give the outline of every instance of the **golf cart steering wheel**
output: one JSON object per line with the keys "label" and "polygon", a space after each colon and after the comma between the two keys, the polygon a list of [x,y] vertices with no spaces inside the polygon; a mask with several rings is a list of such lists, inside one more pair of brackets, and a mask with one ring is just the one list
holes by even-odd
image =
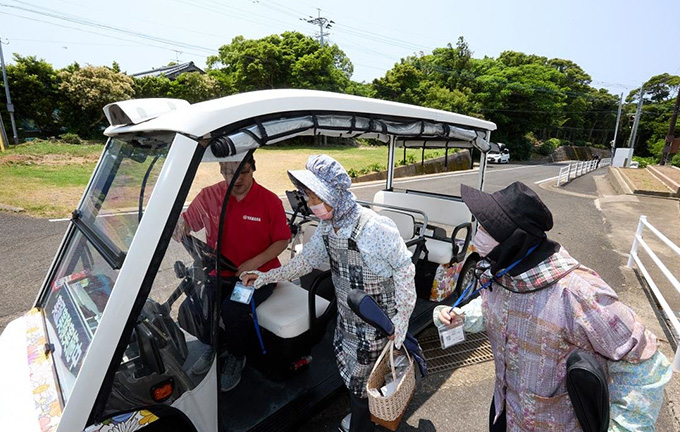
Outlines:
{"label": "golf cart steering wheel", "polygon": [[[189,234],[182,235],[182,244],[190,255],[196,260],[200,262],[207,267],[214,267],[216,262],[216,251],[204,242]],[[220,266],[223,270],[227,270],[236,273],[238,269],[236,265],[223,255],[219,253],[220,261]]]}

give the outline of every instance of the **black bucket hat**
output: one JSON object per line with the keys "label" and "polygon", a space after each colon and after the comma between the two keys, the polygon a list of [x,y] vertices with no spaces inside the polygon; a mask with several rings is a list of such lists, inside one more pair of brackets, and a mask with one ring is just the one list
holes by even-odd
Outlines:
{"label": "black bucket hat", "polygon": [[523,183],[515,182],[505,188],[491,194],[484,192],[466,185],[461,185],[461,197],[471,212],[488,233],[498,242],[502,242],[512,235],[515,230],[519,228],[536,237],[543,237],[545,232],[553,228],[553,219],[552,214],[536,193]]}

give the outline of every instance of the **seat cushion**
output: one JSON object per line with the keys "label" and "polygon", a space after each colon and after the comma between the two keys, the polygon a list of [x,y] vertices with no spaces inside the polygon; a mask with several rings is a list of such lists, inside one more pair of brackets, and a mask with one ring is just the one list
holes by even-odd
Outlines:
{"label": "seat cushion", "polygon": [[[309,292],[303,288],[290,282],[279,282],[273,291],[272,295],[257,307],[257,318],[261,327],[282,338],[287,339],[297,337],[309,329],[309,323],[308,300]],[[328,307],[330,301],[316,295],[316,317],[324,313]]]}
{"label": "seat cushion", "polygon": [[426,245],[428,252],[428,261],[435,263],[442,264],[447,264],[451,261],[452,255],[452,244],[449,242],[438,240],[431,238],[426,238]]}

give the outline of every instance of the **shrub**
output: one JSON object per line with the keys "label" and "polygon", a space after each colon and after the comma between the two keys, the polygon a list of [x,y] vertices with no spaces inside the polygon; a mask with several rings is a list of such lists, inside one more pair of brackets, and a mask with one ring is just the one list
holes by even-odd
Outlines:
{"label": "shrub", "polygon": [[507,146],[510,151],[511,157],[514,160],[527,160],[530,158],[533,147],[530,139],[526,137],[521,137],[521,138],[508,141]]}
{"label": "shrub", "polygon": [[673,157],[673,158],[671,162],[671,165],[680,168],[680,152]]}
{"label": "shrub", "polygon": [[536,152],[541,155],[546,156],[550,155],[552,152],[560,146],[560,140],[556,138],[550,138],[544,142],[537,148]]}
{"label": "shrub", "polygon": [[573,143],[574,147],[575,146],[583,147],[588,146],[589,143],[584,140],[575,140]]}
{"label": "shrub", "polygon": [[78,134],[69,132],[61,135],[61,140],[69,144],[83,144],[84,142],[80,137]]}
{"label": "shrub", "polygon": [[358,177],[359,174],[356,169],[352,168],[350,168],[347,172],[347,175],[348,173],[349,177],[354,178]]}
{"label": "shrub", "polygon": [[645,157],[633,156],[633,161],[637,161],[639,163],[639,167],[641,168],[645,168],[649,165],[652,165],[658,163],[657,159],[653,157]]}

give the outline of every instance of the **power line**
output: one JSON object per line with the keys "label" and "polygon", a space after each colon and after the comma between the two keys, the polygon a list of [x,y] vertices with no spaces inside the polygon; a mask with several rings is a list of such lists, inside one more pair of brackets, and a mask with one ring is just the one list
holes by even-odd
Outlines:
{"label": "power line", "polygon": [[[135,43],[140,46],[156,48],[173,51],[172,49],[167,47],[150,44],[106,34],[93,31],[47,21],[36,18],[19,15],[7,12],[0,11],[0,14],[12,16],[24,19],[30,21],[39,22],[55,26],[92,34],[112,39]],[[199,54],[187,51],[183,52],[198,57],[205,58],[205,54]]]}
{"label": "power line", "polygon": [[[113,26],[106,24],[88,20],[72,15],[65,14],[45,8],[42,10],[19,6],[0,3],[0,6],[20,10],[31,13],[56,19],[94,28],[117,32],[142,39],[183,48],[203,50],[211,53],[217,51],[214,49],[197,45],[180,42],[150,35]],[[24,4],[34,8],[37,6],[17,0],[14,0],[18,3]]]}

